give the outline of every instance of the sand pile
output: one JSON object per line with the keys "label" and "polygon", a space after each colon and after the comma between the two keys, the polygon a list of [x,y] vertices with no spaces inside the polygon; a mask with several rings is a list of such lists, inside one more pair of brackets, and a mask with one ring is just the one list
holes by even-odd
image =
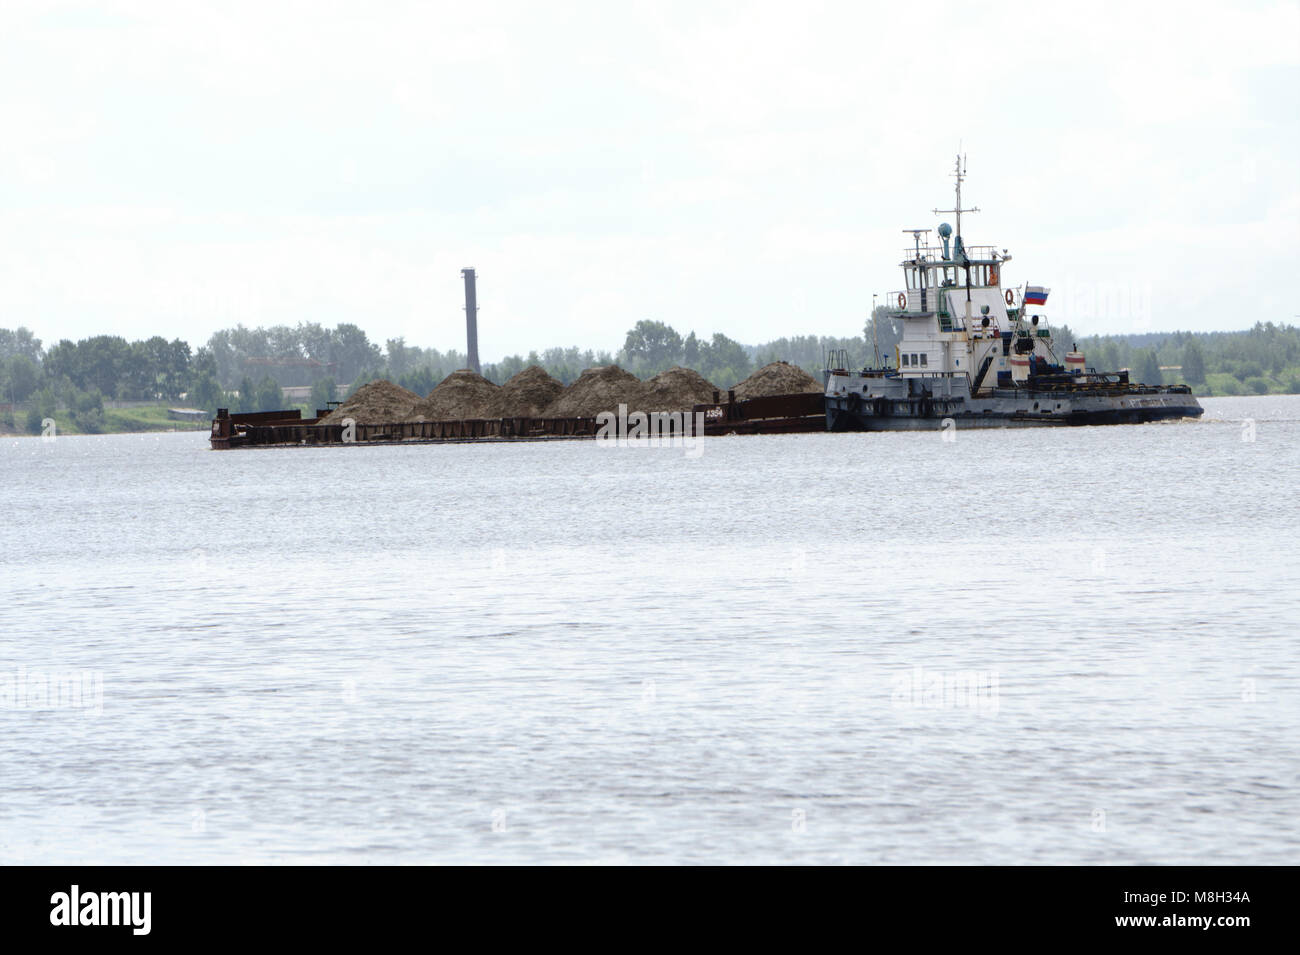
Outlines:
{"label": "sand pile", "polygon": [[487,417],[497,418],[512,417],[539,417],[563,392],[564,386],[539,366],[532,365],[518,373],[503,385],[492,398]]}
{"label": "sand pile", "polygon": [[500,390],[499,386],[469,369],[461,369],[448,376],[410,410],[407,419],[433,421],[499,417],[491,412],[491,408]]}
{"label": "sand pile", "polygon": [[689,412],[695,404],[713,403],[716,387],[694,370],[676,366],[654,376],[644,383],[643,392],[635,409],[641,411],[682,411]]}
{"label": "sand pile", "polygon": [[319,423],[340,424],[344,418],[352,418],[357,424],[382,424],[402,421],[410,414],[412,409],[421,399],[418,395],[382,378],[363,385],[328,415],[321,419]]}
{"label": "sand pile", "polygon": [[593,417],[605,411],[617,413],[619,403],[627,404],[630,412],[638,409],[644,386],[639,379],[615,365],[585,369],[576,381],[566,389],[545,411],[546,417]]}
{"label": "sand pile", "polygon": [[764,396],[816,392],[823,392],[823,386],[803,369],[783,361],[777,361],[764,366],[735,386],[736,400],[742,400]]}

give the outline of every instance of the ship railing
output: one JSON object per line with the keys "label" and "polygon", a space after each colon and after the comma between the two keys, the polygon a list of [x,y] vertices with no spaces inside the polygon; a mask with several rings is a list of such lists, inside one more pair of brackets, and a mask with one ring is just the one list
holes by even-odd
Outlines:
{"label": "ship railing", "polygon": [[[918,258],[924,258],[927,265],[932,265],[952,267],[956,264],[950,259],[944,259],[942,247],[926,245],[921,247],[919,251],[914,247],[905,248],[899,263],[907,265],[915,265]],[[990,261],[1003,258],[996,246],[964,246],[966,254],[971,260]],[[950,245],[949,253],[953,251]]]}
{"label": "ship railing", "polygon": [[[934,313],[940,310],[942,306],[942,289],[929,287],[924,290],[925,307],[922,308],[922,289],[903,289],[887,293],[886,302],[892,311],[899,313],[904,313],[917,315]],[[900,300],[904,304],[899,306]]]}
{"label": "ship railing", "polygon": [[942,246],[922,245],[919,251],[914,247],[904,248],[901,261],[911,264],[915,263],[918,257],[926,259],[928,263],[940,263],[944,262]]}

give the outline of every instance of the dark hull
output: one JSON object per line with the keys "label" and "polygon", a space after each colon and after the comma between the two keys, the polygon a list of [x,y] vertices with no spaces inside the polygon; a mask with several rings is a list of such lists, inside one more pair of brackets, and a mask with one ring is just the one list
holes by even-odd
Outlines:
{"label": "dark hull", "polygon": [[974,400],[889,399],[859,400],[856,396],[828,397],[826,404],[827,429],[831,431],[902,431],[939,429],[1050,427],[1139,424],[1172,419],[1201,417],[1203,409],[1192,395],[1181,394],[1159,394],[1140,397],[1089,397],[1068,402],[1059,411],[1056,406],[1059,395],[1044,396],[1032,403],[1033,394],[1014,400],[996,398]]}

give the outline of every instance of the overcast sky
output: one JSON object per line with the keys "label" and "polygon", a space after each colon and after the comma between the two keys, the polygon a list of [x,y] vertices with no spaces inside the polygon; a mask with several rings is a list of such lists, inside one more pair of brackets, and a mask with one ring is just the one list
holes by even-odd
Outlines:
{"label": "overcast sky", "polygon": [[899,288],[903,228],[935,226],[952,200],[950,169],[959,144],[969,157],[967,241],[1011,250],[1003,281],[1052,287],[1047,312],[1084,332],[1246,328],[1257,320],[1296,322],[1295,257],[1300,246],[1300,4],[784,3],[275,3],[2,4],[0,20],[0,327],[29,326],[47,343],[101,333],[203,340],[228,325],[355,321],[377,341],[401,335],[412,345],[464,348],[461,266],[479,268],[483,360],[556,344],[615,349],[641,317],[754,343],[791,334],[859,335],[873,295]]}

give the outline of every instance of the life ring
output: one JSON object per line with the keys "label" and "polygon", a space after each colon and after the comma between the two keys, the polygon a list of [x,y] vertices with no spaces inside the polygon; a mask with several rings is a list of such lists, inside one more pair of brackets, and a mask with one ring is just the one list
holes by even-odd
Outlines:
{"label": "life ring", "polygon": [[1012,290],[1008,289],[1005,293],[1005,300],[1007,305],[1010,306],[1014,304],[1014,294]]}
{"label": "life ring", "polygon": [[899,292],[897,298],[898,306],[900,310],[906,308],[906,297],[905,293]]}

